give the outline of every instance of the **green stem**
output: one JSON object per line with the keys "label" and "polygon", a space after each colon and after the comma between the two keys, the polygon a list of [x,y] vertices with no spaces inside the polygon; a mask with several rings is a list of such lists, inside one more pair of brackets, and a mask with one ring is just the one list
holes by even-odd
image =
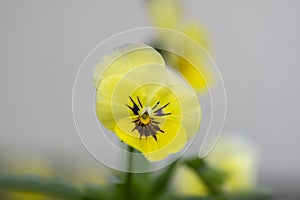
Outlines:
{"label": "green stem", "polygon": [[200,159],[196,158],[198,159],[192,159],[186,162],[198,175],[201,180],[202,178],[202,180],[204,184],[208,190],[210,194],[215,195],[221,194],[221,191],[218,185],[214,184],[209,179],[213,177],[207,177],[207,171],[209,170],[207,164],[204,159]]}
{"label": "green stem", "polygon": [[132,174],[132,170],[133,160],[133,156],[132,154],[134,150],[131,146],[128,146],[129,157],[128,158],[128,169],[126,183],[126,192],[125,190],[126,196],[126,200],[130,200],[132,199],[131,196],[131,190]]}

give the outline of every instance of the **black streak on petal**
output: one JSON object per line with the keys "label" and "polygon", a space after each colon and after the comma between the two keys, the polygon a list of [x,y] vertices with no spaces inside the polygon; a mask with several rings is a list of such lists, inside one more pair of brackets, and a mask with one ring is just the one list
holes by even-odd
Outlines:
{"label": "black streak on petal", "polygon": [[131,110],[132,110],[132,111],[135,115],[139,115],[140,108],[138,106],[133,100],[131,97],[129,97],[132,103],[133,103],[133,107],[130,107],[130,106],[126,104],[127,107]]}
{"label": "black streak on petal", "polygon": [[[155,111],[154,110],[155,116],[160,116],[171,115],[171,113],[165,113],[164,114],[163,109],[167,107],[170,103],[165,104],[163,107],[162,107],[158,109]],[[155,108],[158,104],[157,104],[153,107]]]}
{"label": "black streak on petal", "polygon": [[153,135],[154,138],[157,142],[157,138],[156,135]]}
{"label": "black streak on petal", "polygon": [[143,106],[138,96],[137,97],[138,101],[141,108],[143,108]]}
{"label": "black streak on petal", "polygon": [[157,104],[151,109],[153,110],[161,103],[159,102],[155,103]]}

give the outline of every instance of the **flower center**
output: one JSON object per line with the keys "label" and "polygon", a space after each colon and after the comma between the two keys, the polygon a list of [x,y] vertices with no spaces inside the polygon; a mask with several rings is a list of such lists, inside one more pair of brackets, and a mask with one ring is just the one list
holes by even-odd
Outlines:
{"label": "flower center", "polygon": [[[138,104],[130,97],[129,97],[133,105],[132,106],[126,105],[132,112],[135,117],[136,115],[136,119],[132,121],[135,125],[135,127],[131,130],[133,131],[137,130],[138,131],[140,135],[140,140],[144,135],[147,139],[148,136],[152,136],[156,141],[157,139],[156,135],[158,131],[159,132],[164,133],[164,131],[159,127],[160,122],[156,121],[154,117],[158,117],[166,116],[167,115],[171,115],[171,113],[165,113],[164,110],[170,103],[168,103],[163,106],[159,108],[157,108],[161,102],[157,102],[151,109],[151,107],[147,107],[143,108],[143,106],[138,96],[137,97]],[[152,117],[149,115],[155,115]]]}
{"label": "flower center", "polygon": [[151,122],[151,119],[148,112],[146,111],[140,116],[140,120],[142,124],[147,125]]}

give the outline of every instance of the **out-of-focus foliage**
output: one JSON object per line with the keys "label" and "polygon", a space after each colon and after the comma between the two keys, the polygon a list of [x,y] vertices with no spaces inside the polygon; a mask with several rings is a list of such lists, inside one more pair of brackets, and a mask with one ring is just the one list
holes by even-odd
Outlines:
{"label": "out-of-focus foliage", "polygon": [[[1,166],[2,174],[5,170],[6,174],[0,175],[0,195],[1,199],[13,200],[26,199],[40,200],[57,199],[107,200],[125,200],[129,199],[134,200],[181,200],[185,199],[202,200],[212,199],[243,200],[269,199],[269,194],[265,192],[256,190],[255,179],[256,175],[255,170],[255,165],[256,159],[255,149],[243,141],[231,138],[220,141],[211,154],[206,159],[200,159],[196,157],[192,157],[186,160],[179,160],[165,168],[156,172],[150,173],[133,174],[114,171],[109,173],[95,170],[90,171],[84,168],[78,171],[75,167],[68,167],[68,172],[64,169],[55,167],[57,164],[49,162],[44,162],[40,159],[37,159],[39,164],[33,165],[29,165],[25,159],[12,167],[4,167],[3,162]],[[37,175],[26,175],[30,171],[34,171]],[[75,174],[82,174],[79,176]]]}
{"label": "out-of-focus foliage", "polygon": [[[224,172],[216,169],[208,164],[203,160],[195,157],[184,161],[179,161],[172,164],[164,169],[154,173],[150,173],[134,174],[117,172],[114,180],[107,181],[104,185],[90,184],[87,183],[79,185],[64,181],[60,179],[44,178],[36,176],[12,175],[0,175],[0,192],[6,191],[21,192],[29,192],[35,195],[35,197],[47,197],[50,199],[63,199],[72,200],[76,199],[91,200],[128,200],[151,200],[155,199],[160,200],[167,200],[171,199],[178,200],[188,199],[201,200],[224,200],[226,199],[231,200],[266,199],[269,197],[266,193],[249,190],[241,192],[235,191],[228,193],[222,190],[222,186],[225,182],[229,175]],[[174,186],[174,181],[182,187]],[[183,170],[181,174],[177,174],[179,170]],[[175,193],[174,189],[179,189]],[[191,177],[195,178],[194,181]]]}
{"label": "out-of-focus foliage", "polygon": [[[221,194],[230,199],[245,199],[247,195],[253,199],[263,199],[268,197],[267,193],[257,190],[256,179],[257,175],[256,170],[257,158],[256,149],[245,140],[234,138],[223,138],[218,144],[208,157],[204,159],[191,158],[185,161],[185,165],[179,167],[173,180],[172,190],[179,195],[186,196],[192,195],[205,197],[210,194]],[[189,183],[189,187],[186,187],[186,183]],[[186,181],[179,181],[184,180]]]}

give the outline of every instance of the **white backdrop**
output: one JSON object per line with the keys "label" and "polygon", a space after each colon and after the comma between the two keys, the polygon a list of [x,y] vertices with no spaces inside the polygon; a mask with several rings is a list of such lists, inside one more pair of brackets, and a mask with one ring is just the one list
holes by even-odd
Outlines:
{"label": "white backdrop", "polygon": [[[1,161],[7,159],[30,159],[29,154],[64,160],[70,167],[74,164],[92,166],[96,169],[102,167],[84,149],[77,136],[72,118],[71,101],[72,87],[76,72],[87,53],[97,44],[109,36],[127,29],[150,25],[143,2],[138,0],[126,1],[40,1],[36,0],[18,1],[0,0],[0,89],[1,93],[0,116],[0,149]],[[228,97],[228,109],[225,132],[246,136],[255,143],[260,153],[259,175],[261,184],[270,187],[282,194],[299,194],[300,176],[299,141],[300,83],[299,75],[300,29],[299,23],[300,15],[300,0],[256,0],[248,1],[230,0],[224,1],[208,0],[204,1],[190,0],[185,2],[188,15],[206,26],[210,32],[213,45],[213,56],[223,75]]]}

